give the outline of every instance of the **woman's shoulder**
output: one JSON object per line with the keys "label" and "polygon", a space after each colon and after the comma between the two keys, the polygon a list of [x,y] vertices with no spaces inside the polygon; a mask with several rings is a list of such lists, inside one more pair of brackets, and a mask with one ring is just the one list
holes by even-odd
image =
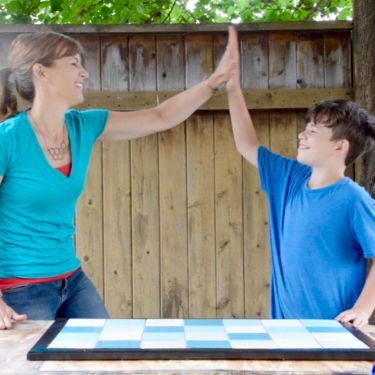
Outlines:
{"label": "woman's shoulder", "polygon": [[15,133],[18,133],[23,128],[19,125],[22,125],[25,121],[25,117],[23,112],[20,112],[8,118],[1,122],[0,123],[0,136],[5,137],[10,136]]}
{"label": "woman's shoulder", "polygon": [[96,109],[86,109],[82,110],[76,109],[72,108],[74,109],[70,109],[65,113],[65,117],[66,121],[74,123],[80,123],[88,121],[88,122],[101,121],[102,116],[103,117],[107,117],[108,113],[108,110],[104,109],[94,108]]}

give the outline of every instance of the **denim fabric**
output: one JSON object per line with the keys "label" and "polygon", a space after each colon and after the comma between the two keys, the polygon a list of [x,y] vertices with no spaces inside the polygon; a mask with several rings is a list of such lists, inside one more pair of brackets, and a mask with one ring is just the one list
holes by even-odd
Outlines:
{"label": "denim fabric", "polygon": [[23,286],[13,288],[3,291],[3,300],[18,313],[27,315],[29,320],[53,320],[57,318],[110,318],[99,295],[90,279],[86,276],[84,272],[79,268],[73,275],[63,280]]}

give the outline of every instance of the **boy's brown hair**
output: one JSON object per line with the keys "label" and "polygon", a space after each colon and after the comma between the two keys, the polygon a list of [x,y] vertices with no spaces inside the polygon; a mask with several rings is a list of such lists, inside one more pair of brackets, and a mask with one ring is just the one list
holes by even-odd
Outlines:
{"label": "boy's brown hair", "polygon": [[338,100],[327,100],[319,102],[312,106],[308,111],[306,115],[306,123],[311,122],[323,124],[327,127],[332,129],[332,140],[338,140],[345,139],[349,141],[349,149],[345,161],[346,166],[352,163],[356,158],[372,149],[375,145],[375,118],[371,115],[363,108],[353,101],[337,99]]}

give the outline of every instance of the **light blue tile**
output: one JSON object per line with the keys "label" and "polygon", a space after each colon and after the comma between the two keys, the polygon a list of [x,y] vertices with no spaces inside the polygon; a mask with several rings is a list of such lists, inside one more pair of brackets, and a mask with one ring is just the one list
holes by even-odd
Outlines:
{"label": "light blue tile", "polygon": [[69,326],[68,327],[64,327],[61,333],[74,333],[78,334],[89,333],[98,333],[102,332],[103,327],[85,327],[73,326],[75,327]]}
{"label": "light blue tile", "polygon": [[140,341],[131,341],[117,340],[111,341],[107,340],[109,341],[98,341],[96,345],[97,350],[98,349],[139,349],[140,347]]}

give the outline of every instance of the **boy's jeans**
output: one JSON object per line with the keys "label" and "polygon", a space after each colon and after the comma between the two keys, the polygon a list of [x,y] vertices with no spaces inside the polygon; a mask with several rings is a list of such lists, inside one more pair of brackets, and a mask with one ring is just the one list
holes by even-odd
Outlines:
{"label": "boy's jeans", "polygon": [[91,281],[80,268],[67,278],[62,280],[30,285],[16,287],[3,291],[3,300],[19,314],[27,314],[29,320],[53,320],[57,318],[110,318],[99,295]]}

